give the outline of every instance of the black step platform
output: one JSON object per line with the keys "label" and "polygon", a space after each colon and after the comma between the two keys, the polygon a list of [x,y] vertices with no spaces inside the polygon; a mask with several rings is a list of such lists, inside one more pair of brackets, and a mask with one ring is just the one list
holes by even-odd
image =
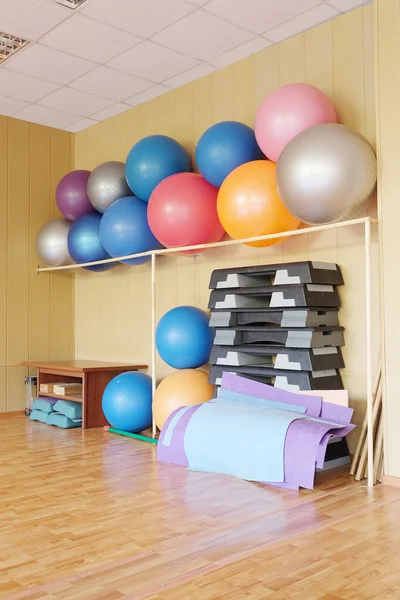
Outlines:
{"label": "black step platform", "polygon": [[217,386],[221,386],[222,376],[224,372],[229,372],[244,376],[272,386],[290,391],[313,390],[321,390],[344,389],[342,380],[339,371],[333,369],[329,370],[309,372],[307,371],[277,371],[272,368],[257,366],[225,367],[213,365],[210,370],[209,378],[209,382]]}
{"label": "black step platform", "polygon": [[286,263],[259,266],[237,267],[213,270],[208,288],[213,289],[251,287],[271,285],[283,285],[312,283],[317,284],[343,285],[343,278],[340,268],[337,264],[332,263],[305,261],[300,262]]}
{"label": "black step platform", "polygon": [[242,366],[267,366],[276,370],[314,371],[318,371],[344,368],[344,363],[342,354],[339,348],[333,347],[309,349],[289,349],[277,346],[254,345],[232,346],[218,346],[214,345],[208,362],[213,365],[233,367]]}
{"label": "black step platform", "polygon": [[336,288],[330,285],[314,284],[295,284],[291,285],[265,286],[242,288],[229,288],[221,290],[213,290],[211,293],[208,308],[212,310],[217,309],[241,309],[256,308],[260,309],[271,308],[310,307],[340,307],[340,299]]}
{"label": "black step platform", "polygon": [[211,313],[210,322],[210,327],[231,327],[250,324],[273,324],[283,327],[305,327],[328,326],[339,326],[338,308],[329,308],[321,310],[310,308],[264,309],[252,309],[213,310]]}
{"label": "black step platform", "polygon": [[289,348],[309,348],[338,347],[344,346],[344,342],[343,327],[327,327],[299,328],[295,329],[291,328],[245,326],[240,327],[221,329],[216,329],[213,345],[234,346],[249,344],[279,345]]}

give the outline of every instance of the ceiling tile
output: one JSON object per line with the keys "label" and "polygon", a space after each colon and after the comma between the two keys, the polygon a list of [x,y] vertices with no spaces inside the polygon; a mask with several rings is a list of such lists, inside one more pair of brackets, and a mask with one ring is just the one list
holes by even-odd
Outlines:
{"label": "ceiling tile", "polygon": [[65,130],[70,132],[73,133],[77,133],[86,129],[98,123],[98,121],[92,120],[94,119],[85,118],[65,128]]}
{"label": "ceiling tile", "polygon": [[34,102],[58,89],[58,85],[17,73],[11,71],[4,68],[0,68],[0,89],[4,91],[5,89],[8,97],[30,102]]}
{"label": "ceiling tile", "polygon": [[202,60],[206,60],[213,56],[217,55],[230,49],[246,41],[252,37],[252,34],[213,15],[202,11],[193,13],[176,23],[168,27],[154,36],[153,40],[163,45],[178,51]]}
{"label": "ceiling tile", "polygon": [[124,103],[116,103],[109,107],[91,116],[98,121],[102,121],[127,111],[133,107]]}
{"label": "ceiling tile", "polygon": [[170,88],[176,88],[180,87],[205,76],[216,70],[214,67],[205,63],[203,63],[192,68],[165,81],[165,84]]}
{"label": "ceiling tile", "polygon": [[337,9],[342,12],[350,11],[350,10],[354,9],[363,5],[369,4],[373,0],[330,0],[330,4]]}
{"label": "ceiling tile", "polygon": [[210,60],[211,65],[212,64],[219,69],[234,63],[254,54],[271,45],[270,41],[262,37],[257,37],[239,46]]}
{"label": "ceiling tile", "polygon": [[14,35],[32,40],[35,40],[62,21],[70,16],[70,9],[61,6],[47,0],[0,0],[0,30]]}
{"label": "ceiling tile", "polygon": [[60,129],[63,129],[80,119],[77,116],[54,110],[40,106],[36,104],[33,104],[28,106],[14,115],[16,118],[43,125]]}
{"label": "ceiling tile", "polygon": [[216,0],[212,0],[206,7],[207,10],[251,31],[259,34],[311,8],[319,3],[319,0]]}
{"label": "ceiling tile", "polygon": [[136,106],[144,103],[150,100],[162,95],[171,90],[167,87],[162,85],[156,85],[149,89],[136,95],[130,98],[125,101],[132,106]]}
{"label": "ceiling tile", "polygon": [[39,44],[34,44],[19,52],[5,63],[4,68],[52,82],[64,85],[84,74],[96,66],[96,65],[83,59],[66,54],[53,49],[48,48]]}
{"label": "ceiling tile", "polygon": [[140,41],[138,37],[85,17],[80,14],[76,14],[70,19],[49,33],[40,40],[42,44],[98,63],[102,63],[108,60],[130,48]]}
{"label": "ceiling tile", "polygon": [[330,6],[322,4],[306,12],[264,33],[267,38],[275,42],[279,42],[311,28],[323,22],[337,17],[340,14]]}
{"label": "ceiling tile", "polygon": [[80,78],[70,84],[71,87],[112,100],[121,101],[152,86],[152,83],[107,67],[102,66],[84,75]]}
{"label": "ceiling tile", "polygon": [[118,0],[118,2],[107,0],[97,0],[82,9],[82,13],[88,16],[131,33],[139,35],[143,37],[148,37],[168,25],[174,22],[194,9],[190,5],[182,0]]}
{"label": "ceiling tile", "polygon": [[101,98],[91,94],[65,87],[60,89],[39,101],[38,104],[57,110],[66,112],[83,117],[88,117],[97,112],[113,104],[112,100]]}
{"label": "ceiling tile", "polygon": [[27,103],[19,100],[6,97],[0,96],[0,115],[11,116],[13,115],[22,109],[27,106]]}
{"label": "ceiling tile", "polygon": [[167,48],[164,48],[150,41],[146,41],[141,43],[117,57],[108,62],[108,66],[132,75],[158,83],[194,66],[199,62],[194,59],[175,52]]}

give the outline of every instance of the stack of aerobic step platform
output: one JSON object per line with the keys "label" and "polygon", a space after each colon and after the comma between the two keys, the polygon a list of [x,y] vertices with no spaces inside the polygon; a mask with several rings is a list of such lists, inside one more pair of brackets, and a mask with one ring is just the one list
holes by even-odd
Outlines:
{"label": "stack of aerobic step platform", "polygon": [[[344,344],[344,330],[339,324],[339,314],[340,300],[337,287],[344,284],[340,267],[333,263],[304,261],[261,266],[239,267],[215,270],[211,275],[209,308],[211,312],[210,326],[215,329],[214,343],[210,357],[210,382],[216,385],[216,397],[221,381],[223,372],[230,372],[290,391],[311,390],[333,390],[344,389],[340,371],[344,366],[341,348]],[[348,450],[343,447],[340,454],[345,451],[347,463]]]}

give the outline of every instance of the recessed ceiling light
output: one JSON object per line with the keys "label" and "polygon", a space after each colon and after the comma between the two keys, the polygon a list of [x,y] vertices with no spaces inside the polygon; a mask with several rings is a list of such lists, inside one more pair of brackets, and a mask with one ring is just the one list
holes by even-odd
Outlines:
{"label": "recessed ceiling light", "polygon": [[53,0],[57,3],[72,9],[75,9],[82,5],[83,3],[87,1],[88,0]]}
{"label": "recessed ceiling light", "polygon": [[0,32],[0,64],[9,58],[21,49],[30,43],[30,41],[2,32]]}

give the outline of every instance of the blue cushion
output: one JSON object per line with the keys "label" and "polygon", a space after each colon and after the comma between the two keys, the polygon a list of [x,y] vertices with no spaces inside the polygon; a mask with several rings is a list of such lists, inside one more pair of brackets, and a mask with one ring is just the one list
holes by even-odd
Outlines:
{"label": "blue cushion", "polygon": [[72,401],[58,400],[54,408],[55,411],[60,413],[64,415],[70,419],[82,419],[82,403]]}
{"label": "blue cushion", "polygon": [[37,409],[33,409],[31,413],[29,418],[34,421],[38,421],[43,423],[47,423],[48,417],[51,416],[47,413]]}
{"label": "blue cushion", "polygon": [[47,420],[47,424],[67,429],[72,428],[82,427],[82,420],[73,420],[64,415],[59,413],[54,412],[49,415]]}
{"label": "blue cushion", "polygon": [[42,398],[36,398],[34,401],[32,406],[33,410],[39,410],[49,414],[50,413],[54,411],[54,406],[55,402],[53,401]]}

